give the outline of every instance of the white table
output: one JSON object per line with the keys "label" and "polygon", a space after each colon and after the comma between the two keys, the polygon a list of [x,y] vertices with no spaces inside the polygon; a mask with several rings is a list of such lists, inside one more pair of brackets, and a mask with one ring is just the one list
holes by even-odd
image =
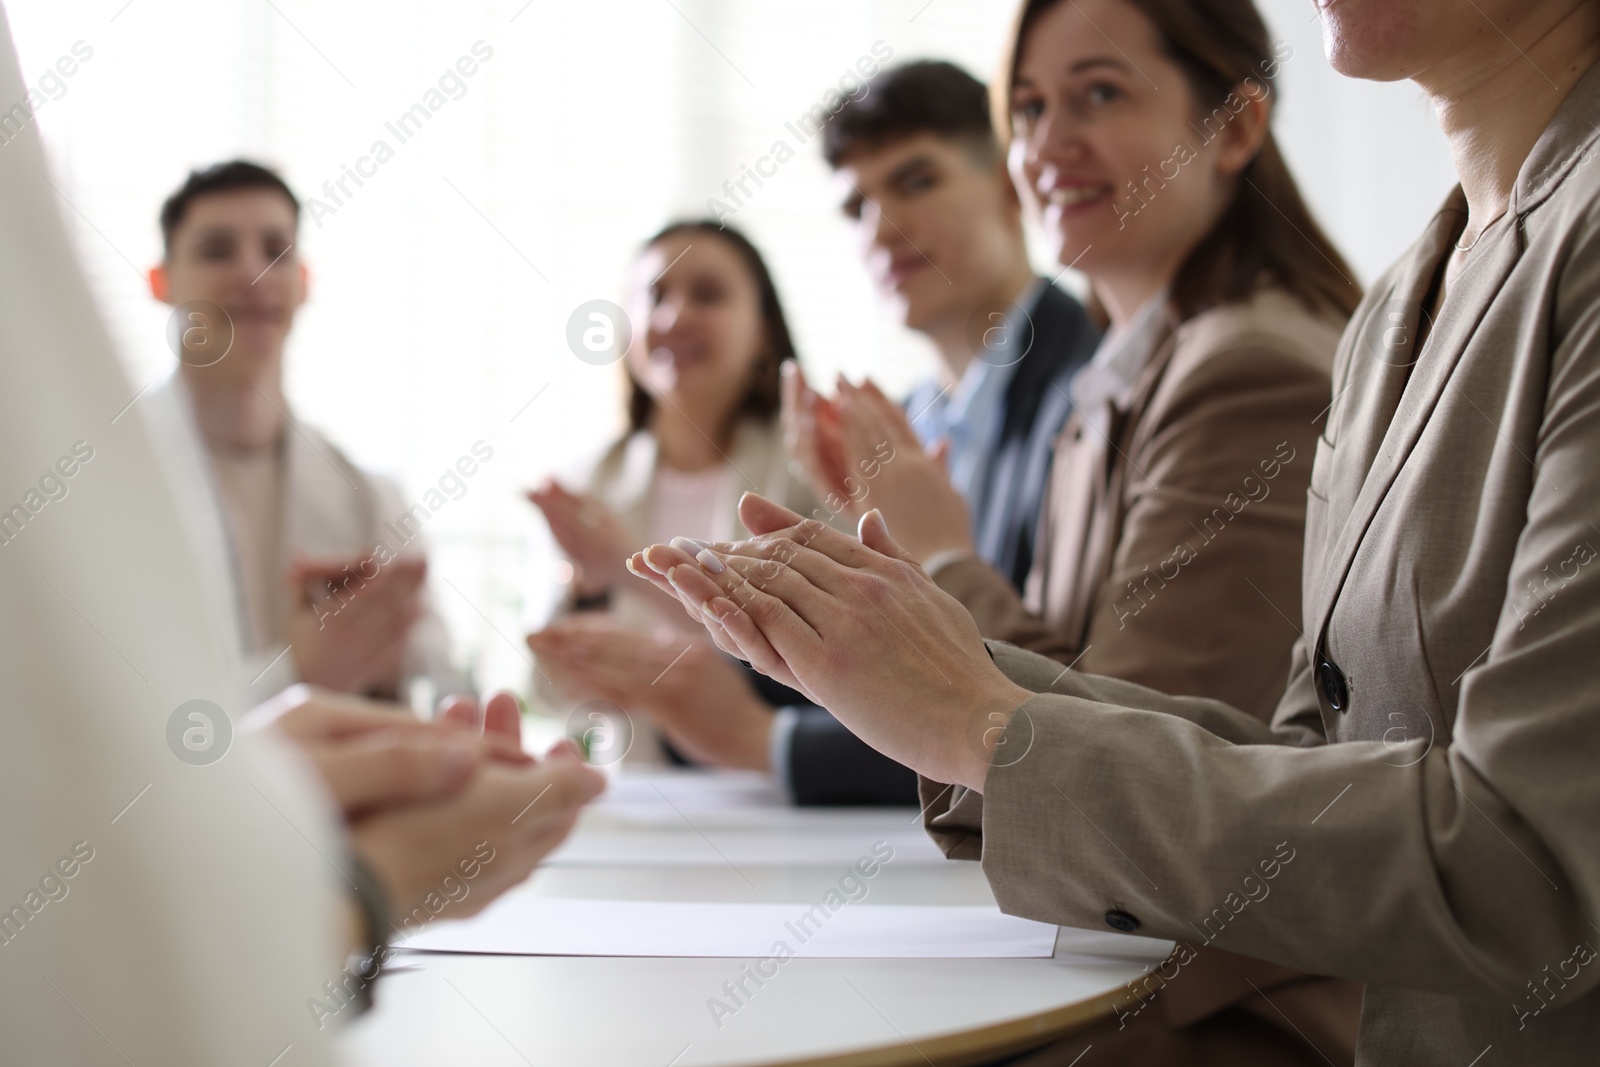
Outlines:
{"label": "white table", "polygon": [[[360,1065],[583,1065],[587,1067],[688,1067],[820,1064],[841,1067],[974,1063],[1044,1042],[1105,1014],[1124,985],[1167,956],[1172,943],[1118,934],[1062,929],[1053,959],[947,960],[792,959],[719,1026],[708,1005],[744,962],[734,959],[548,957],[403,954],[378,985],[376,1009],[351,1027],[343,1039],[349,1062]],[[838,880],[850,860],[881,840],[897,842],[895,859],[882,866],[860,904],[988,904],[994,900],[977,864],[948,862],[918,850],[917,814],[910,809],[805,811],[789,809],[755,776],[720,775],[710,790],[680,771],[663,777],[626,776],[581,822],[571,845],[514,892],[568,898],[813,903]],[[783,849],[810,862],[776,862]]]}

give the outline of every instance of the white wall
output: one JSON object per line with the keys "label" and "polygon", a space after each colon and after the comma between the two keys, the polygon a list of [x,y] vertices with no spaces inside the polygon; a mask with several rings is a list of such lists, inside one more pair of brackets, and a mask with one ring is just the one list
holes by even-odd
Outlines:
{"label": "white wall", "polygon": [[[602,443],[618,425],[617,369],[585,366],[565,348],[566,318],[581,301],[618,294],[624,266],[639,239],[671,216],[705,213],[705,201],[788,132],[784,127],[880,40],[898,58],[951,57],[987,78],[1004,34],[1008,6],[977,0],[596,0],[586,3],[257,0],[9,0],[25,76],[34,82],[80,39],[95,52],[37,117],[59,176],[60,202],[137,389],[171,364],[163,336],[166,309],[149,299],[140,272],[160,256],[156,209],[190,167],[242,153],[277,164],[304,196],[352,162],[476,40],[495,50],[466,88],[334,215],[304,220],[301,252],[312,268],[314,293],[293,338],[289,387],[294,406],[362,461],[397,473],[415,496],[481,437],[497,456],[431,527],[437,575],[436,593],[482,682],[521,684],[520,620],[550,589],[550,548],[519,487]],[[1349,84],[1327,69],[1309,3],[1268,0],[1274,32],[1296,50],[1283,71],[1279,135],[1317,213],[1366,282],[1405,247],[1450,186],[1448,160],[1428,109],[1413,87]],[[931,365],[923,345],[883,318],[853,252],[813,139],[734,218],[768,252],[808,366],[828,378],[839,368],[904,388]]]}

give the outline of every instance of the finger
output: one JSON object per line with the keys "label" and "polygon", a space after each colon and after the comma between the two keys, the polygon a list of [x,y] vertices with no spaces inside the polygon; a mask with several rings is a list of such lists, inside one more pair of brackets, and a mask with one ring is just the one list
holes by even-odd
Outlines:
{"label": "finger", "polygon": [[553,747],[551,757],[521,776],[524,780],[520,791],[526,798],[513,822],[519,825],[525,822],[564,816],[585,805],[604,790],[606,783],[604,775],[579,759],[558,756]]}
{"label": "finger", "polygon": [[711,600],[724,595],[725,589],[703,566],[696,562],[671,568],[667,573],[666,578],[678,599],[688,607],[693,608],[697,617],[703,617],[705,606]]}
{"label": "finger", "polygon": [[552,745],[546,753],[544,758],[551,761],[584,762],[582,753],[576,742],[569,738],[563,738]]}
{"label": "finger", "polygon": [[334,579],[343,576],[346,568],[352,564],[352,560],[345,558],[297,556],[292,557],[288,569],[289,573],[301,580],[310,580],[318,578]]}
{"label": "finger", "polygon": [[928,452],[929,456],[939,467],[942,472],[948,477],[949,471],[950,441],[948,437],[941,437]]}
{"label": "finger", "polygon": [[[751,617],[766,640],[772,642],[792,642],[790,648],[804,648],[820,640],[818,633],[806,616],[816,619],[826,618],[831,599],[794,571],[774,561],[755,561],[748,557],[736,559],[707,548],[700,553],[694,566],[676,566],[667,576],[682,598],[698,601],[713,618],[719,617],[710,607],[712,601],[721,598],[730,600]],[[804,611],[795,608],[796,602],[805,604]]]}
{"label": "finger", "polygon": [[921,447],[921,443],[903,408],[888,398],[873,381],[869,379],[864,381],[859,391],[881,419],[890,436],[892,443],[904,447]]}
{"label": "finger", "polygon": [[273,726],[297,741],[343,738],[380,730],[424,730],[428,727],[400,705],[380,702],[300,684],[288,688],[249,712],[243,721],[246,728],[257,729]]}
{"label": "finger", "polygon": [[424,559],[396,559],[382,569],[375,577],[354,583],[357,597],[380,602],[390,607],[415,599],[426,579],[426,564]]}
{"label": "finger", "polygon": [[800,421],[803,417],[800,409],[803,380],[793,360],[785,360],[780,366],[780,417],[785,433],[785,439],[792,451],[802,440]]}
{"label": "finger", "polygon": [[729,599],[720,597],[712,600],[707,607],[708,614],[715,618],[719,629],[726,641],[719,640],[718,644],[728,653],[748,663],[758,671],[803,694],[814,703],[819,703],[798,678],[750,615]]}
{"label": "finger", "polygon": [[[829,577],[841,586],[837,593],[820,588],[787,562],[784,554],[767,558],[737,555],[718,556],[727,569],[711,578],[723,585],[725,596],[741,606],[750,606],[752,593],[761,593],[775,598],[788,607],[814,635],[836,615],[840,593],[845,592],[846,570],[818,555],[833,570]],[[791,546],[796,556],[799,552],[798,546]]]}
{"label": "finger", "polygon": [[847,447],[852,460],[859,461],[876,455],[879,446],[893,441],[895,434],[891,424],[860,390],[852,388],[840,394],[841,425]]}
{"label": "finger", "polygon": [[862,567],[870,565],[876,554],[865,549],[857,539],[814,519],[802,519],[790,526],[772,531],[746,541],[712,544],[713,552],[760,555],[759,545],[770,540],[786,539],[819,553],[845,566]]}
{"label": "finger", "polygon": [[805,517],[756,493],[746,492],[741,496],[738,506],[738,516],[745,527],[752,534],[758,536],[801,524],[805,521]]}
{"label": "finger", "polygon": [[[860,569],[839,562],[811,547],[808,541],[815,538],[814,528],[803,525],[794,530],[712,547],[709,553],[729,566],[736,567],[747,579],[757,582],[778,577],[780,567],[790,569],[817,589],[833,597],[849,596],[851,588],[850,574]],[[696,558],[696,563],[709,570],[702,554]]]}
{"label": "finger", "polygon": [[892,538],[888,530],[887,523],[880,510],[874,508],[863,515],[858,526],[858,532],[862,545],[891,558],[911,563],[921,569],[919,562]]}
{"label": "finger", "polygon": [[431,735],[395,732],[369,735],[346,741],[319,744],[309,751],[312,759],[330,787],[342,810],[348,815],[395,804],[434,800],[452,795],[464,787],[487,757],[487,748],[465,737],[441,732]]}
{"label": "finger", "polygon": [[482,740],[490,757],[502,763],[524,764],[533,762],[533,758],[522,749],[520,738],[520,722],[517,733],[512,734],[503,729],[487,729],[486,716],[474,699],[458,695],[442,702],[435,722],[440,729],[456,731]]}
{"label": "finger", "polygon": [[[678,601],[690,618],[704,625],[718,647],[729,654],[744,659],[738,645],[731,641],[716,618],[703,610],[707,600],[720,595],[720,590],[703,575],[696,577],[699,567],[688,553],[670,546],[654,545],[635,556],[643,564],[633,566],[634,573],[644,576],[665,593]],[[689,584],[682,589],[672,583],[668,575],[678,568],[682,568],[681,578]]]}
{"label": "finger", "polygon": [[465,728],[476,731],[480,724],[480,713],[477,701],[469,696],[461,695],[453,695],[440,701],[435,712],[435,721],[452,727]]}
{"label": "finger", "polygon": [[[663,576],[667,574],[676,566],[694,563],[694,552],[672,545],[655,544],[646,548],[641,555],[650,571]],[[681,543],[685,542],[692,543],[687,539],[679,539]]]}
{"label": "finger", "polygon": [[[692,558],[680,551],[667,546],[658,545],[637,553],[628,560],[628,569],[636,576],[647,580],[661,592],[677,601],[691,620],[705,625],[715,638],[718,629],[714,620],[704,616],[699,606],[683,600],[665,577],[665,573],[675,565],[673,561],[692,562]],[[646,562],[647,554],[657,549],[661,550],[654,556],[654,562]]]}
{"label": "finger", "polygon": [[[666,581],[664,574],[675,564],[668,561],[668,554],[676,551],[667,546],[651,546],[628,558],[625,565],[630,573],[648,582],[667,595],[676,597],[676,593]],[[647,555],[654,547],[663,550],[656,557],[662,569],[658,570],[656,565],[647,560]]]}
{"label": "finger", "polygon": [[797,394],[810,391],[810,387],[803,370],[797,361],[793,359],[786,359],[780,366],[780,376],[785,388],[793,389]]}
{"label": "finger", "polygon": [[515,695],[505,690],[491,696],[484,707],[484,729],[486,736],[497,736],[515,743],[520,751],[522,720],[521,707]]}
{"label": "finger", "polygon": [[427,574],[427,561],[425,557],[415,556],[404,556],[391,561],[381,570],[378,581],[383,582],[396,583],[402,587],[417,588],[425,582]]}

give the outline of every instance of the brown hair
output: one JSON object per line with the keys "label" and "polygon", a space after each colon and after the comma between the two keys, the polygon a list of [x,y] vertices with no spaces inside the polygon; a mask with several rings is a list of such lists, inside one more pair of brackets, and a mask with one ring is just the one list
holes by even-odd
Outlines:
{"label": "brown hair", "polygon": [[921,60],[883,69],[868,81],[860,97],[847,98],[823,128],[823,157],[831,168],[837,171],[850,155],[862,150],[874,150],[899,140],[925,133],[969,145],[988,165],[998,157],[998,144],[993,126],[987,87],[969,73],[950,62]]}
{"label": "brown hair", "polygon": [[[1309,211],[1269,128],[1256,156],[1240,172],[1234,196],[1215,224],[1189,254],[1172,281],[1170,299],[1174,313],[1184,320],[1210,307],[1245,300],[1265,284],[1282,287],[1314,310],[1333,310],[1348,318],[1361,298],[1361,290],[1347,264]],[[1216,109],[1247,79],[1256,79],[1272,91],[1280,59],[1253,0],[1127,0],[1155,25],[1166,55],[1181,68],[1203,115]],[[996,131],[1008,147],[1011,127],[1011,97],[1022,46],[1038,18],[1062,0],[1023,0],[1004,49],[1001,70],[990,90]]]}
{"label": "brown hair", "polygon": [[[686,234],[723,240],[735,250],[755,284],[767,350],[753,372],[747,390],[733,412],[733,416],[749,415],[766,422],[776,418],[780,408],[782,361],[798,358],[774,282],[762,256],[749,239],[732,227],[707,220],[689,220],[672,223],[650,237],[641,247],[641,252],[670,237]],[[627,412],[630,431],[646,429],[656,402],[628,370]]]}

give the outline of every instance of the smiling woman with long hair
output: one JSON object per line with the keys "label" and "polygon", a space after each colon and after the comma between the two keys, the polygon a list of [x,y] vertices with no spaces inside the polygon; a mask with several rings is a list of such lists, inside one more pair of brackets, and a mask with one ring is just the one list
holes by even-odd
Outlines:
{"label": "smiling woman with long hair", "polygon": [[855,541],[751,497],[743,510],[756,541],[708,548],[697,559],[661,544],[632,561],[712,625],[717,640],[820,702],[870,744],[922,773],[929,829],[951,855],[978,858],[1003,909],[1043,921],[1193,940],[1293,967],[1365,981],[1358,1060],[1369,1066],[1587,1063],[1600,1036],[1600,971],[1593,946],[1600,909],[1600,728],[1593,663],[1600,627],[1600,172],[1588,165],[1600,135],[1600,5],[1588,0],[1322,0],[1325,42],[1334,67],[1352,77],[1412,80],[1432,98],[1462,180],[1399,263],[1375,283],[1342,340],[1309,488],[1301,606],[1287,683],[1270,726],[1222,702],[1173,695],[1077,671],[1000,642],[985,647],[969,615],[918,568],[872,512]]}
{"label": "smiling woman with long hair", "polygon": [[[631,267],[627,298],[630,342],[622,353],[627,429],[567,485],[553,479],[527,494],[544,515],[569,564],[566,592],[554,622],[527,639],[539,662],[535,688],[554,704],[595,700],[649,716],[653,704],[689,685],[696,706],[712,711],[734,702],[751,722],[767,723],[771,712],[746,673],[700,641],[685,650],[683,621],[671,601],[624,579],[623,558],[652,540],[689,530],[692,536],[723,539],[744,535],[735,506],[743,491],[777,494],[808,515],[819,506],[809,489],[791,473],[778,422],[781,365],[797,355],[774,281],[759,250],[737,230],[708,220],[672,223],[647,239]],[[660,760],[665,753],[651,731],[608,739],[617,746],[597,759]],[[752,734],[732,747],[746,763],[766,761],[766,745]],[[605,721],[626,731],[627,716],[600,711]],[[672,686],[652,684],[673,663]]]}

